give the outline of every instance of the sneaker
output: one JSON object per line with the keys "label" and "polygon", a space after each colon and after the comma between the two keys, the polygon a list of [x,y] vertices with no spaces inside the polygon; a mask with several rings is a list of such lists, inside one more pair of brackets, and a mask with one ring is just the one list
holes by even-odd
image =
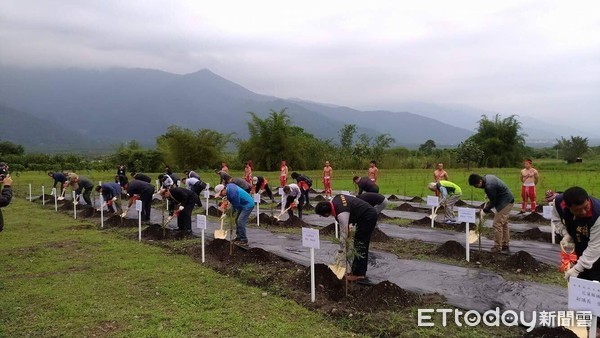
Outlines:
{"label": "sneaker", "polygon": [[502,251],[510,251],[510,249],[509,245],[503,245],[501,248]]}
{"label": "sneaker", "polygon": [[527,211],[522,210],[521,211],[520,210],[518,214],[523,214]]}
{"label": "sneaker", "polygon": [[500,246],[493,246],[490,251],[490,252],[495,253],[500,253],[502,251],[502,247]]}
{"label": "sneaker", "polygon": [[448,221],[447,219],[445,223],[448,224],[456,224],[456,221],[455,220],[449,219]]}

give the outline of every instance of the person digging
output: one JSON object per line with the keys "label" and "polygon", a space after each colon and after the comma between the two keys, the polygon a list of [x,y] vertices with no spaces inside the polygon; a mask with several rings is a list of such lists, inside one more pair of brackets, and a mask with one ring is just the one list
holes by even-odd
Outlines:
{"label": "person digging", "polygon": [[164,200],[169,198],[179,205],[179,206],[176,212],[178,230],[192,233],[192,212],[194,207],[198,202],[198,195],[193,191],[188,189],[176,187],[172,187],[169,189],[163,189],[160,193]]}
{"label": "person digging", "polygon": [[494,237],[495,244],[490,251],[494,253],[499,253],[503,251],[509,251],[509,240],[508,217],[514,205],[514,196],[506,184],[496,176],[490,174],[483,176],[475,174],[471,174],[468,179],[469,185],[479,188],[484,190],[489,200],[483,207],[480,212],[484,215],[490,212],[492,208],[497,209],[493,219]]}
{"label": "person digging", "polygon": [[[254,208],[255,203],[252,197],[245,190],[233,183],[230,183],[226,185],[220,184],[215,187],[215,198],[220,198],[227,197],[228,204],[233,208],[234,213],[236,213],[235,221],[236,227],[236,239],[232,241],[234,244],[243,245],[248,245],[248,239],[246,233],[246,226],[248,222],[248,218]],[[225,210],[220,209],[221,212],[225,213]]]}
{"label": "person digging", "polygon": [[439,204],[444,206],[445,216],[445,224],[456,224],[456,220],[454,212],[454,208],[455,204],[459,201],[462,194],[462,190],[459,186],[452,182],[444,180],[441,180],[436,182],[430,182],[428,185],[428,189],[435,192],[436,196],[441,196]]}
{"label": "person digging", "polygon": [[374,207],[359,198],[343,195],[337,195],[330,201],[323,201],[318,203],[315,207],[315,213],[323,217],[328,217],[332,215],[337,221],[340,227],[340,250],[336,253],[335,262],[337,266],[346,266],[346,243],[349,231],[349,224],[355,224],[356,230],[354,237],[354,249],[356,252],[352,264],[351,272],[345,275],[346,281],[355,281],[365,279],[368,265],[368,252],[372,233],[377,223],[378,214]]}
{"label": "person digging", "polygon": [[[120,196],[122,191],[121,186],[117,183],[112,182],[108,182],[96,187],[96,191],[101,194],[104,202],[108,208],[109,211],[116,214],[118,209],[120,209],[120,206],[117,201]],[[104,208],[103,204],[100,208]]]}

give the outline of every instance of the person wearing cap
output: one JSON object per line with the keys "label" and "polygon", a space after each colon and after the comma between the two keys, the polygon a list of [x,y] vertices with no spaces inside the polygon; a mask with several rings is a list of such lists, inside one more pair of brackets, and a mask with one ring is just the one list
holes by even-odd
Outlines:
{"label": "person wearing cap", "polygon": [[456,220],[454,212],[454,207],[462,195],[462,191],[460,187],[454,183],[449,181],[443,180],[435,182],[430,182],[428,185],[428,189],[436,193],[436,197],[437,196],[441,195],[442,197],[439,202],[439,205],[444,205],[446,224],[452,224],[456,223]]}
{"label": "person wearing cap", "polygon": [[495,176],[490,174],[483,176],[475,174],[471,174],[468,179],[469,185],[479,188],[484,190],[489,200],[483,207],[480,212],[484,213],[489,213],[493,207],[496,209],[493,222],[495,244],[491,250],[494,254],[503,251],[509,251],[509,240],[508,217],[514,205],[514,196],[506,184],[502,180]]}
{"label": "person wearing cap", "polygon": [[187,177],[189,178],[184,178],[182,182],[183,182],[187,189],[188,189],[195,193],[198,197],[197,204],[198,207],[202,207],[202,204],[200,196],[202,192],[206,187],[206,183],[201,181],[200,179],[193,177]]}
{"label": "person wearing cap", "polygon": [[[4,226],[4,222],[2,212],[2,208],[3,208],[9,205],[12,199],[12,184],[13,182],[11,177],[8,174],[0,180],[0,185],[2,185],[2,188],[0,192],[0,232],[2,231]],[[0,165],[4,165],[5,169],[8,166],[4,163],[0,163]]]}
{"label": "person wearing cap", "polygon": [[256,193],[260,194],[264,191],[266,192],[268,197],[270,198],[272,202],[274,202],[273,195],[270,187],[269,186],[268,181],[262,176],[254,176],[252,180],[252,193]]}
{"label": "person wearing cap", "polygon": [[53,187],[54,189],[59,182],[60,184],[60,193],[58,193],[59,199],[64,199],[64,197],[62,197],[63,193],[63,190],[66,188],[67,184],[67,177],[64,173],[60,172],[48,172],[48,176],[52,178],[54,181]]}
{"label": "person wearing cap", "polygon": [[122,188],[120,184],[112,182],[108,182],[100,185],[96,187],[96,191],[102,195],[103,200],[106,204],[109,211],[113,213],[117,213],[117,209],[120,209],[120,205],[117,202],[119,197],[121,196]]}
{"label": "person wearing cap", "polygon": [[231,182],[232,176],[230,176],[227,172],[217,169],[214,170],[214,171],[220,178],[219,184],[221,184],[225,185]]}
{"label": "person wearing cap", "polygon": [[548,205],[553,206],[555,198],[560,194],[551,190],[547,190],[545,193],[545,201]]}
{"label": "person wearing cap", "polygon": [[339,224],[340,230],[340,248],[336,256],[336,263],[341,260],[345,260],[346,247],[346,242],[349,232],[349,224],[356,224],[356,229],[354,237],[354,250],[357,252],[353,259],[351,272],[345,276],[348,281],[353,281],[365,279],[368,265],[369,247],[372,233],[377,223],[378,215],[376,209],[364,201],[357,197],[342,195],[337,195],[330,201],[323,201],[318,203],[315,207],[315,213],[323,217],[333,216]]}
{"label": "person wearing cap", "polygon": [[252,160],[248,160],[246,163],[244,173],[244,181],[245,179],[247,183],[252,184],[252,173],[253,165]]}
{"label": "person wearing cap", "polygon": [[368,192],[379,193],[379,189],[378,185],[373,182],[369,177],[364,177],[354,176],[353,178],[353,182],[358,186],[359,192],[358,190],[358,195],[362,194],[364,192]]}
{"label": "person wearing cap", "polygon": [[370,166],[368,170],[368,176],[371,181],[375,183],[377,182],[378,176],[378,169],[376,165],[376,161],[375,160],[371,160],[373,161],[370,161]]}
{"label": "person wearing cap", "polygon": [[280,181],[280,187],[282,188],[287,185],[288,168],[287,164],[285,160],[282,160],[281,162],[280,169],[280,173],[279,177]]}
{"label": "person wearing cap", "polygon": [[572,277],[596,281],[600,281],[600,262],[597,261],[600,257],[600,200],[590,196],[582,187],[571,187],[562,194],[556,197],[552,218],[556,227],[556,231],[563,237],[560,243],[563,247],[567,246],[574,247],[574,251],[578,258],[577,263],[565,272],[565,278],[568,280]]}
{"label": "person wearing cap", "polygon": [[325,196],[325,198],[330,199],[332,198],[332,189],[331,182],[333,171],[329,161],[326,161],[323,170],[323,175],[322,173],[324,189],[323,192]]}
{"label": "person wearing cap", "polygon": [[532,159],[525,159],[523,163],[525,168],[520,171],[520,179],[522,183],[521,192],[522,201],[520,213],[525,213],[527,210],[527,200],[531,201],[531,212],[535,212],[536,206],[536,192],[535,187],[538,182],[539,178],[539,174],[537,170],[532,167]]}
{"label": "person wearing cap", "polygon": [[176,209],[177,221],[178,230],[182,231],[191,232],[192,230],[192,212],[194,207],[198,202],[199,199],[196,193],[188,189],[177,187],[172,187],[168,189],[163,189],[159,192],[163,198],[173,201],[174,206],[178,205]]}
{"label": "person wearing cap", "polygon": [[236,238],[233,242],[237,244],[244,245],[248,245],[248,239],[246,233],[246,227],[249,215],[251,214],[255,204],[253,198],[245,190],[233,183],[230,183],[226,185],[220,184],[215,187],[215,198],[221,198],[226,197],[229,205],[231,205],[236,216],[235,218],[236,228]]}

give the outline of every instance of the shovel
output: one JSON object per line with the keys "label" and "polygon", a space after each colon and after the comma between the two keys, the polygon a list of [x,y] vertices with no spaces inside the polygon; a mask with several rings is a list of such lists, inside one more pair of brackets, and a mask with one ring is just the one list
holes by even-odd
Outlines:
{"label": "shovel", "polygon": [[328,265],[328,267],[340,281],[345,275],[347,269],[345,260],[343,259],[339,259],[339,257],[336,257],[336,262],[333,264]]}
{"label": "shovel", "polygon": [[221,220],[220,225],[220,229],[216,229],[214,232],[214,238],[217,239],[225,239],[227,236],[227,232],[223,229],[224,217],[222,217]]}
{"label": "shovel", "polygon": [[283,211],[277,216],[274,217],[276,221],[280,221],[280,217],[281,217],[289,210],[294,206],[290,205],[290,207],[289,207]]}

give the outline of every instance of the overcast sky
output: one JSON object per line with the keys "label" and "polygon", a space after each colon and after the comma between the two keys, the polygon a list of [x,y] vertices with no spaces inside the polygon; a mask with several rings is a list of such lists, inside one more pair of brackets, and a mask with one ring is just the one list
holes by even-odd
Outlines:
{"label": "overcast sky", "polygon": [[30,67],[75,67],[88,68],[133,67],[152,68],[183,74],[206,68],[255,92],[286,98],[293,97],[366,109],[394,109],[407,100],[442,104],[462,104],[506,114],[519,114],[569,123],[574,127],[591,121],[600,125],[600,27],[600,1],[383,1],[379,2],[353,1],[134,1],[0,0],[0,64]]}

